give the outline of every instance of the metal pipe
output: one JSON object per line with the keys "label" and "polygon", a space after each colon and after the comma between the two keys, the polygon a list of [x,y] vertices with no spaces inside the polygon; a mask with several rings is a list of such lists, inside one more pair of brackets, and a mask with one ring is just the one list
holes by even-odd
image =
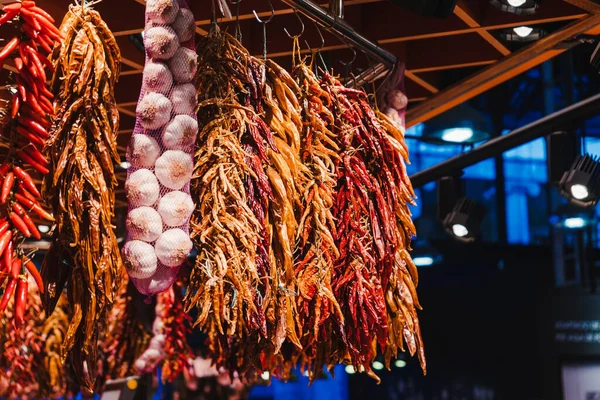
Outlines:
{"label": "metal pipe", "polygon": [[453,174],[468,167],[522,145],[562,128],[568,128],[572,123],[589,118],[600,113],[600,93],[580,102],[572,105],[500,137],[496,137],[468,152],[449,159],[446,161],[419,172],[411,176],[411,180],[414,187],[420,187],[428,183]]}
{"label": "metal pipe", "polygon": [[281,0],[286,4],[294,8],[329,31],[337,36],[343,41],[367,54],[377,62],[382,63],[391,68],[396,64],[397,58],[392,54],[366,38],[356,31],[344,21],[336,17],[317,4],[309,0]]}
{"label": "metal pipe", "polygon": [[343,0],[330,0],[330,10],[333,15],[337,18],[339,19],[343,19],[344,17],[344,5]]}
{"label": "metal pipe", "polygon": [[382,63],[379,63],[367,69],[358,75],[353,78],[348,79],[348,82],[345,82],[346,87],[353,88],[359,88],[366,83],[374,81],[386,75],[390,69]]}

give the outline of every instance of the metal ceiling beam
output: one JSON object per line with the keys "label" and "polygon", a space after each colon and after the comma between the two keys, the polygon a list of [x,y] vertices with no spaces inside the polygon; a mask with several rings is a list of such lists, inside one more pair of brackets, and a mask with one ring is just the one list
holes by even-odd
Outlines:
{"label": "metal ceiling beam", "polygon": [[406,126],[412,126],[430,119],[445,112],[486,91],[566,51],[569,47],[557,47],[569,39],[586,32],[592,32],[600,27],[600,14],[593,14],[581,20],[575,22],[527,47],[504,58],[476,75],[458,83],[451,87],[438,93],[428,100],[409,110],[406,116]]}
{"label": "metal ceiling beam", "polygon": [[591,117],[600,113],[600,94],[599,94],[561,110],[515,130],[505,135],[494,138],[470,151],[451,158],[446,161],[412,175],[410,178],[414,187],[420,187],[430,182],[435,181],[443,177],[452,175],[463,170],[468,167],[544,136],[563,128],[568,128],[574,123]]}
{"label": "metal ceiling beam", "polygon": [[282,2],[294,8],[318,24],[323,28],[334,34],[343,41],[362,51],[377,62],[384,64],[390,68],[396,64],[397,59],[394,55],[368,39],[356,31],[342,20],[333,15],[316,3],[309,0],[282,0]]}

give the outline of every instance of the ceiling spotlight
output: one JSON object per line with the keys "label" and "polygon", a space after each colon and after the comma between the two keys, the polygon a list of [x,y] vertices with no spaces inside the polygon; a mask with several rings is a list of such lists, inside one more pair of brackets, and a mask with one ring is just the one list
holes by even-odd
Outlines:
{"label": "ceiling spotlight", "polygon": [[545,31],[538,27],[521,26],[511,29],[505,30],[500,33],[501,38],[505,40],[511,42],[529,42],[538,40],[546,35]]}
{"label": "ceiling spotlight", "polygon": [[533,28],[526,26],[519,26],[521,27],[517,27],[513,28],[514,33],[523,38],[527,37],[528,36],[533,32]]}
{"label": "ceiling spotlight", "polygon": [[447,215],[444,220],[444,226],[447,232],[456,238],[457,240],[465,242],[470,242],[474,241],[480,232],[482,222],[485,215],[485,210],[483,206],[473,200],[466,198],[461,198],[455,206],[452,212]]}
{"label": "ceiling spotlight", "polygon": [[505,12],[512,13],[518,15],[527,15],[534,14],[538,10],[541,0],[490,0],[490,3],[498,9]]}
{"label": "ceiling spotlight", "polygon": [[269,380],[270,376],[270,373],[267,371],[265,371],[261,373],[261,379],[266,380],[264,381]]}
{"label": "ceiling spotlight", "polygon": [[130,163],[126,161],[122,161],[120,164],[120,166],[121,168],[126,169],[130,168],[131,164]]}
{"label": "ceiling spotlight", "polygon": [[356,373],[354,366],[350,365],[346,365],[345,368],[345,372],[350,375],[352,375]]}
{"label": "ceiling spotlight", "polygon": [[45,234],[49,232],[50,231],[50,227],[47,225],[38,225],[38,229],[40,233]]}
{"label": "ceiling spotlight", "polygon": [[407,364],[406,361],[402,360],[397,360],[394,362],[394,366],[398,368],[402,368],[406,367]]}
{"label": "ceiling spotlight", "polygon": [[453,128],[442,131],[441,137],[443,141],[447,142],[456,143],[463,143],[468,141],[473,138],[474,133],[472,128]]}
{"label": "ceiling spotlight", "polygon": [[485,114],[473,108],[467,104],[461,104],[453,109],[452,113],[445,113],[425,123],[422,135],[422,140],[442,144],[473,144],[484,141],[490,138],[490,132],[492,128],[490,118]]}
{"label": "ceiling spotlight", "polygon": [[562,195],[568,199],[574,204],[584,207],[591,207],[596,205],[600,197],[600,163],[597,158],[587,155],[576,157],[571,167],[563,176],[559,184],[559,189]]}

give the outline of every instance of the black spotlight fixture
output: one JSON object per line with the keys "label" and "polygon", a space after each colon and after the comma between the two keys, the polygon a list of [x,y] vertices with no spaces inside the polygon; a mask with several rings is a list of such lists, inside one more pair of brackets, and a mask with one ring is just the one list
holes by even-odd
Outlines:
{"label": "black spotlight fixture", "polygon": [[538,27],[523,26],[519,26],[511,29],[504,30],[500,33],[500,37],[504,40],[510,42],[522,42],[520,43],[536,41],[545,36],[546,32],[542,29]]}
{"label": "black spotlight fixture", "polygon": [[485,210],[482,205],[469,198],[461,198],[452,211],[444,218],[444,226],[447,232],[456,238],[457,240],[465,242],[473,242],[479,235],[481,227],[481,224],[485,215]]}
{"label": "black spotlight fixture", "polygon": [[471,199],[463,197],[463,184],[459,177],[445,177],[438,181],[438,218],[442,221],[444,228],[451,236],[460,241],[465,242],[473,242],[479,235],[481,228],[481,224],[485,215],[485,210],[483,206]]}
{"label": "black spotlight fixture", "polygon": [[519,15],[530,15],[536,13],[540,5],[541,0],[490,0],[491,4],[502,11]]}
{"label": "black spotlight fixture", "polygon": [[562,195],[568,199],[572,203],[584,207],[592,207],[596,205],[600,197],[600,163],[597,157],[587,155],[576,157],[571,167],[563,176],[559,184],[559,189]]}

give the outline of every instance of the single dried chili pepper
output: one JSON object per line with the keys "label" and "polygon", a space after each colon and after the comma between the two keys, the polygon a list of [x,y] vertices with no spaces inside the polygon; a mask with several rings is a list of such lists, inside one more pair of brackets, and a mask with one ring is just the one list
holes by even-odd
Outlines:
{"label": "single dried chili pepper", "polygon": [[15,227],[27,238],[31,238],[32,234],[27,225],[23,220],[17,213],[13,212],[12,211],[9,215],[10,219]]}
{"label": "single dried chili pepper", "polygon": [[9,172],[6,176],[3,182],[2,187],[0,194],[0,204],[5,204],[8,199],[9,196],[14,185],[15,179],[14,173],[13,172]]}
{"label": "single dried chili pepper", "polygon": [[17,279],[13,278],[11,278],[8,283],[4,291],[3,297],[0,301],[0,312],[3,312],[6,308],[15,291],[15,289],[17,285]]}
{"label": "single dried chili pepper", "polygon": [[21,258],[17,257],[13,258],[10,265],[11,265],[11,274],[15,280],[22,271],[22,262]]}
{"label": "single dried chili pepper", "polygon": [[26,278],[20,278],[17,284],[15,302],[15,317],[14,322],[17,329],[19,329],[24,321],[25,309],[27,305],[28,282]]}
{"label": "single dried chili pepper", "polygon": [[18,37],[14,37],[0,52],[0,60],[4,60],[18,47],[20,42],[20,38]]}
{"label": "single dried chili pepper", "polygon": [[11,118],[13,119],[18,115],[21,103],[21,99],[19,93],[15,93],[13,96],[11,103]]}
{"label": "single dried chili pepper", "polygon": [[13,171],[16,177],[20,179],[26,189],[31,193],[37,197],[42,197],[36,186],[31,176],[19,166],[14,166]]}
{"label": "single dried chili pepper", "polygon": [[[14,242],[11,240],[9,240],[8,244],[2,255],[2,257],[4,265],[12,267],[13,254],[14,250]],[[17,277],[18,273],[14,275],[13,274],[13,279]],[[12,273],[12,269],[11,267],[11,271]]]}
{"label": "single dried chili pepper", "polygon": [[23,260],[25,267],[29,273],[30,273],[39,289],[42,294],[44,293],[44,284],[41,275],[39,271],[33,262],[29,258],[25,257]]}

